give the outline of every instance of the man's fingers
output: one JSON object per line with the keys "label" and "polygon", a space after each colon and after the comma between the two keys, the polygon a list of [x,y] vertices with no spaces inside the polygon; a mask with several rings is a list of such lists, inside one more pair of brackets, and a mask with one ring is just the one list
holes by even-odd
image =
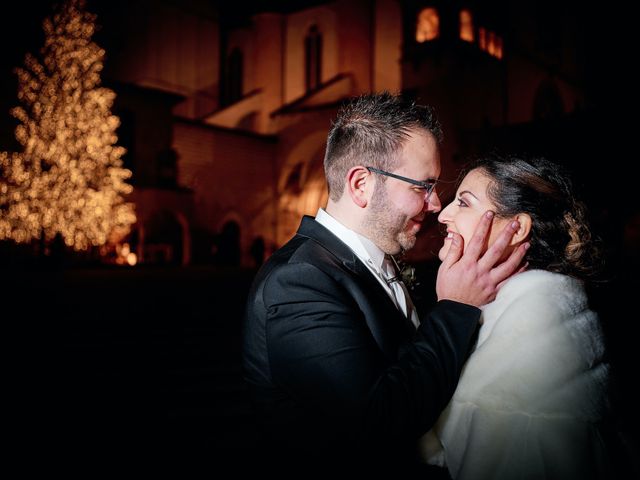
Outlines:
{"label": "man's fingers", "polygon": [[474,260],[478,259],[486,243],[486,239],[494,216],[494,212],[488,211],[483,214],[479,223],[476,228],[472,237],[469,243],[466,247],[465,256]]}
{"label": "man's fingers", "polygon": [[491,247],[487,249],[487,250],[479,261],[480,266],[485,269],[491,269],[503,255],[513,236],[519,227],[519,222],[516,220],[508,223],[499,235]]}
{"label": "man's fingers", "polygon": [[460,259],[463,251],[463,241],[462,236],[457,233],[451,232],[452,238],[448,241],[450,241],[450,246],[446,256],[442,263],[441,268],[447,269],[449,268]]}
{"label": "man's fingers", "polygon": [[[530,263],[526,262],[513,274],[518,274],[524,272],[527,268],[529,264]],[[509,277],[503,280],[497,285],[496,290],[499,291],[502,287],[509,279],[511,277]]]}
{"label": "man's fingers", "polygon": [[526,242],[513,251],[507,260],[491,270],[491,276],[494,282],[499,285],[511,276],[517,270],[520,272],[527,268],[527,263],[518,270],[518,267],[522,265],[522,261],[530,245],[528,242]]}

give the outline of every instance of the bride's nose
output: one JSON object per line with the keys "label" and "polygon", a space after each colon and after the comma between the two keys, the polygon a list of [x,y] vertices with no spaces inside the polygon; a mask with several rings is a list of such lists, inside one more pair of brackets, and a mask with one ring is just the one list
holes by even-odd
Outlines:
{"label": "bride's nose", "polygon": [[452,221],[451,214],[451,207],[454,203],[452,202],[444,208],[440,213],[438,216],[438,221],[443,224],[448,223]]}

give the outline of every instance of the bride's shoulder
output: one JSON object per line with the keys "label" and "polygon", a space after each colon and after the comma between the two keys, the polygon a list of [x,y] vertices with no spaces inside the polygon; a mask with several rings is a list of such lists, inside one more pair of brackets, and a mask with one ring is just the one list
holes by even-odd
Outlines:
{"label": "bride's shoulder", "polygon": [[486,322],[496,324],[496,330],[515,328],[519,331],[526,327],[536,330],[557,326],[562,324],[578,315],[592,314],[589,309],[586,295],[581,281],[566,275],[540,270],[531,270],[516,275],[502,286],[495,301],[484,308],[483,313]]}
{"label": "bride's shoulder", "polygon": [[516,298],[525,296],[533,298],[541,296],[584,298],[584,286],[582,281],[567,275],[543,270],[529,270],[515,275],[508,280],[498,293],[498,297]]}

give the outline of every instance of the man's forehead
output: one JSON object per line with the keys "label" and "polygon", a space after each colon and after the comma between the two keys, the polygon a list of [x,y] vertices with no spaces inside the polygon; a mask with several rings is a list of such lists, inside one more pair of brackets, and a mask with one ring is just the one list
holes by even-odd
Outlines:
{"label": "man's forehead", "polygon": [[429,137],[425,134],[420,134],[409,138],[405,144],[399,157],[398,167],[405,171],[412,171],[416,179],[425,180],[432,178],[436,178],[440,175],[441,167],[439,149],[434,137],[429,133]]}

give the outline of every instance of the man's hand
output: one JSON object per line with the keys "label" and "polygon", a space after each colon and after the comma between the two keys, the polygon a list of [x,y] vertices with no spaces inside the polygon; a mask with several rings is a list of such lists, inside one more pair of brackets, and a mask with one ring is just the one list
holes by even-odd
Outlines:
{"label": "man's hand", "polygon": [[512,237],[519,227],[519,223],[514,221],[507,225],[490,248],[481,256],[482,249],[486,242],[494,213],[489,211],[484,214],[471,239],[468,246],[464,248],[462,236],[454,232],[448,254],[439,268],[436,284],[436,292],[439,300],[452,300],[476,306],[480,306],[492,301],[495,297],[499,288],[505,280],[515,273],[524,269],[521,264],[529,244],[525,243],[516,248],[503,263],[497,263],[502,256]]}

